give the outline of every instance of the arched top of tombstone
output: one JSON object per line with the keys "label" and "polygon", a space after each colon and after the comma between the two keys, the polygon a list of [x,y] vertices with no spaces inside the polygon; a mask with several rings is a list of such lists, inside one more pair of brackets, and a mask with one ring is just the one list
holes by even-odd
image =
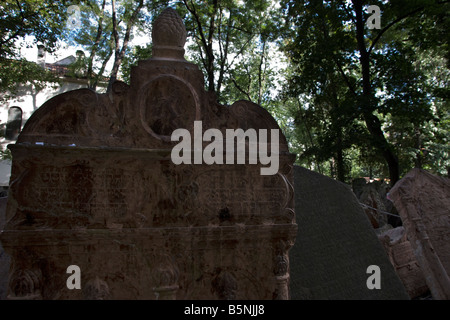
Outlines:
{"label": "arched top of tombstone", "polygon": [[[171,135],[177,128],[184,128],[193,133],[195,121],[202,121],[203,132],[210,128],[219,129],[225,134],[225,129],[254,129],[259,133],[258,129],[266,129],[270,133],[266,141],[271,141],[270,137],[271,129],[281,130],[273,118],[263,107],[248,101],[238,101],[230,106],[225,106],[218,103],[214,94],[204,90],[204,77],[198,67],[184,59],[184,47],[186,40],[186,29],[181,19],[173,8],[166,8],[154,22],[152,33],[153,41],[153,55],[151,59],[141,61],[131,70],[130,85],[120,81],[114,83],[110,92],[102,95],[88,89],[80,89],[61,94],[47,101],[30,117],[18,139],[17,144],[93,147],[159,149],[171,149],[177,142],[171,142]],[[279,152],[288,153],[287,141],[280,130],[279,139]]]}

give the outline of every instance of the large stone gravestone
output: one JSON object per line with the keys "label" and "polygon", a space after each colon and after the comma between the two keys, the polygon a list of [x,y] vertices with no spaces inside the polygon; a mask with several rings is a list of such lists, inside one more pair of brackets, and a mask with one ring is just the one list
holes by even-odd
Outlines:
{"label": "large stone gravestone", "polygon": [[[362,208],[349,186],[317,173],[295,165],[294,171],[295,193],[295,209],[298,228],[298,237],[293,247],[290,251],[291,276],[291,299],[348,299],[352,300],[381,299],[409,299],[406,291],[389,260],[387,255],[374,230]],[[379,270],[379,287],[371,286],[375,283],[375,271],[369,266],[377,266]]]}
{"label": "large stone gravestone", "polygon": [[[85,88],[56,96],[39,108],[27,122],[15,145],[10,145],[13,161],[5,229],[0,236],[3,246],[12,258],[8,299],[285,299],[289,297],[289,266],[288,251],[295,239],[297,228],[294,214],[292,165],[295,157],[288,152],[286,141],[282,133],[276,140],[279,127],[267,111],[250,102],[240,101],[228,107],[217,104],[214,95],[204,91],[203,75],[198,68],[183,58],[186,33],[183,23],[174,10],[166,9],[155,22],[153,29],[153,58],[139,63],[131,72],[131,85],[115,81],[110,94],[97,94]],[[200,161],[202,148],[207,149],[211,142],[199,140],[208,129],[215,129],[215,151],[209,154],[216,160],[211,164]],[[250,161],[255,154],[254,141],[251,131],[257,134],[259,148],[272,151],[273,161]],[[230,129],[241,129],[249,136],[232,150],[224,147],[235,138],[226,135]],[[78,266],[81,277],[81,289],[69,289],[65,282],[78,271],[68,266]],[[194,136],[192,149],[176,150],[188,135]],[[171,141],[174,130],[181,128],[183,139]],[[246,152],[243,163],[239,162],[237,153],[243,145]],[[187,162],[175,165],[173,151]],[[262,174],[261,169],[269,169],[273,166],[276,174]],[[222,156],[227,159],[235,159],[234,164],[220,161]],[[76,284],[76,278],[70,278],[71,286]]]}

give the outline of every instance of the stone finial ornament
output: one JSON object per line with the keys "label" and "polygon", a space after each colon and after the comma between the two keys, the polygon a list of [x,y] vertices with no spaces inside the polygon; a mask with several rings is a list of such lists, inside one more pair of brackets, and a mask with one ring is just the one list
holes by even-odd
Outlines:
{"label": "stone finial ornament", "polygon": [[153,51],[153,58],[158,59],[165,59],[184,60],[184,46],[186,42],[187,33],[184,24],[182,20],[175,10],[169,7],[162,12],[154,22],[152,31]]}

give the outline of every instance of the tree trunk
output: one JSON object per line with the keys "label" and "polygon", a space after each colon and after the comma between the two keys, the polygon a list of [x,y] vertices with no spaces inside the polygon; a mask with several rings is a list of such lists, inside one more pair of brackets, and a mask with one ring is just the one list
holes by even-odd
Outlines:
{"label": "tree trunk", "polygon": [[99,79],[93,79],[94,74],[93,69],[93,63],[103,32],[103,16],[106,3],[106,0],[103,0],[102,4],[100,18],[99,16],[98,23],[97,32],[96,36],[90,55],[88,59],[87,80],[88,80],[88,88],[95,90],[98,80]]}
{"label": "tree trunk", "polygon": [[225,44],[226,45],[222,46],[221,36],[222,37],[221,33],[222,15],[222,11],[220,14],[220,19],[218,29],[218,34],[220,59],[219,63],[220,67],[219,75],[216,88],[217,94],[219,97],[221,90],[221,88],[225,73],[225,69],[227,61],[230,41],[230,31],[232,24],[232,16],[233,12],[231,10],[230,13],[226,31],[226,35]]}
{"label": "tree trunk", "polygon": [[415,147],[417,151],[416,152],[415,167],[417,168],[422,169],[422,161],[423,163],[422,156],[422,145],[420,128],[416,127],[415,130]]}
{"label": "tree trunk", "polygon": [[210,91],[214,91],[215,93],[215,85],[214,62],[214,58],[215,60],[213,49],[213,41],[215,29],[216,28],[215,23],[215,17],[217,12],[218,6],[218,2],[219,1],[215,0],[213,2],[213,10],[210,21],[208,38],[208,42],[206,50],[206,52],[208,59],[207,74],[208,72],[208,90]]}
{"label": "tree trunk", "polygon": [[[299,116],[303,123],[309,139],[310,142],[312,147],[316,146],[313,140],[312,135],[310,128],[308,124],[308,119],[306,118],[306,114],[303,113],[302,104],[298,98],[297,99]],[[313,156],[317,167],[320,174],[323,174],[323,171],[320,162],[316,153],[315,152]]]}
{"label": "tree trunk", "polygon": [[212,45],[215,28],[215,15],[217,14],[218,4],[218,0],[213,0],[213,12],[211,13],[208,31],[209,33],[207,39],[203,31],[204,27],[205,27],[202,23],[193,3],[191,1],[191,7],[186,0],[182,0],[186,8],[194,17],[200,37],[201,46],[199,45],[200,52],[202,52],[202,47],[205,53],[205,59],[202,55],[202,62],[205,68],[207,74],[208,88],[209,91],[215,91],[214,63],[214,59],[215,59]]}
{"label": "tree trunk", "polygon": [[122,61],[122,57],[121,59],[116,53],[113,66],[110,77],[107,89],[108,93],[112,88],[112,84],[117,80],[117,76],[120,65]]}
{"label": "tree trunk", "polygon": [[263,91],[263,83],[265,80],[265,67],[263,71],[263,66],[265,58],[266,52],[266,41],[265,37],[262,37],[262,50],[258,71],[258,87],[259,85],[257,104],[261,106]]}
{"label": "tree trunk", "polygon": [[375,111],[375,103],[372,91],[370,76],[370,63],[369,54],[365,45],[364,32],[364,24],[362,2],[361,0],[353,0],[356,22],[357,41],[359,50],[362,75],[363,92],[361,101],[363,110],[363,117],[370,134],[371,134],[373,146],[380,151],[388,166],[391,186],[393,186],[399,179],[399,167],[398,160],[386,138],[381,128],[381,123],[377,116],[372,113]]}
{"label": "tree trunk", "polygon": [[337,144],[336,161],[336,166],[337,180],[342,181],[340,182],[345,182],[345,175],[346,177],[344,158],[343,154],[342,141],[342,133],[340,129],[338,130],[340,130],[338,134]]}
{"label": "tree trunk", "polygon": [[330,177],[334,178],[335,179],[336,179],[335,168],[335,164],[334,166],[335,159],[333,158],[331,158],[329,162],[330,168]]}
{"label": "tree trunk", "polygon": [[115,45],[114,56],[114,62],[107,90],[109,92],[112,88],[112,84],[116,81],[118,72],[129,43],[132,28],[136,21],[138,15],[143,6],[143,0],[140,0],[138,6],[134,10],[130,18],[126,24],[126,29],[121,49],[119,43],[119,38],[117,21],[115,7],[115,0],[112,0],[112,11],[113,36]]}
{"label": "tree trunk", "polygon": [[109,61],[111,57],[113,52],[111,48],[106,58],[104,59],[100,68],[98,72],[94,78],[92,79],[91,80],[90,89],[96,91],[97,86],[103,76],[106,66]]}

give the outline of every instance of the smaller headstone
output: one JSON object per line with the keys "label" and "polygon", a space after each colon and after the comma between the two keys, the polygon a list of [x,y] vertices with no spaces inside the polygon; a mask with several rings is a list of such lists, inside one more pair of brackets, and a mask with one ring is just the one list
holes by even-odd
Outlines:
{"label": "smaller headstone", "polygon": [[11,174],[11,164],[12,166],[11,160],[7,159],[2,159],[4,160],[0,160],[0,197],[7,196],[7,190],[4,189],[8,188]]}
{"label": "smaller headstone", "polygon": [[396,227],[398,228],[391,229],[378,236],[385,249],[393,266],[411,298],[416,298],[425,294],[429,291],[424,275],[419,265],[415,256],[410,242],[407,237],[404,227]]}
{"label": "smaller headstone", "polygon": [[371,183],[365,185],[362,190],[359,200],[362,204],[365,204],[364,210],[370,221],[372,225],[375,229],[382,227],[388,223],[387,215],[382,212],[386,212],[386,208],[383,200],[381,196],[375,183]]}
{"label": "smaller headstone", "polygon": [[352,189],[357,198],[359,199],[363,191],[363,189],[366,184],[366,179],[364,178],[357,178],[352,180]]}
{"label": "smaller headstone", "polygon": [[434,299],[450,300],[450,183],[450,179],[434,175],[424,170],[415,168],[400,180],[390,191],[390,196],[401,217],[416,258],[425,274],[426,282]]}
{"label": "smaller headstone", "polygon": [[22,122],[22,109],[19,107],[11,107],[8,111],[8,120],[6,126],[5,134],[5,138],[8,140],[17,140],[19,134],[21,130]]}

